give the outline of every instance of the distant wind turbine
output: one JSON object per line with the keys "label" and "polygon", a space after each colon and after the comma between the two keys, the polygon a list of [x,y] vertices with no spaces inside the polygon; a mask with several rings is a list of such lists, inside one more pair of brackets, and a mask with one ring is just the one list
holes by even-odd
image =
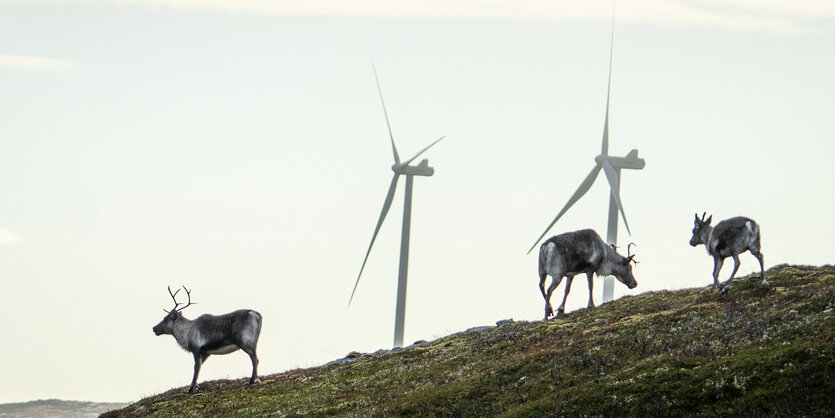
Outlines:
{"label": "distant wind turbine", "polygon": [[384,204],[370,243],[352,292],[348,305],[350,305],[371,250],[383,222],[391,206],[398,180],[401,175],[406,175],[400,258],[396,305],[394,339],[394,347],[401,347],[403,343],[407,279],[409,247],[413,176],[430,176],[434,175],[434,169],[428,166],[428,160],[424,159],[415,166],[410,165],[416,158],[445,137],[443,136],[436,140],[409,159],[401,162],[394,140],[376,70],[374,67],[374,73],[390,137],[395,164],[390,167],[394,172]]}
{"label": "distant wind turbine", "polygon": [[[594,158],[596,165],[589,173],[578,188],[565,205],[529,250],[528,254],[532,251],[563,214],[587,192],[596,179],[602,168],[610,186],[610,196],[608,218],[607,242],[611,245],[617,245],[618,210],[620,212],[628,233],[631,234],[619,194],[621,169],[644,169],[645,161],[638,157],[638,149],[633,149],[624,157],[608,156],[609,134],[609,102],[611,86],[613,39],[614,29],[614,17],[613,15],[612,36],[610,47],[610,59],[606,109],[601,151],[599,155]],[[602,300],[605,302],[613,300],[614,279],[610,276],[604,279]]]}

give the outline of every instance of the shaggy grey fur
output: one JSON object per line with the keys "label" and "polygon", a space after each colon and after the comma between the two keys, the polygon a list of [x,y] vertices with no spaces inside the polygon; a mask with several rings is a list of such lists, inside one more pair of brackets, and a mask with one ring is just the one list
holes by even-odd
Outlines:
{"label": "shaggy grey fur", "polygon": [[[594,307],[592,292],[593,288],[592,278],[595,273],[599,276],[614,275],[617,279],[631,289],[637,286],[631,270],[631,263],[635,255],[624,257],[617,253],[614,248],[606,244],[594,230],[586,229],[553,236],[541,244],[539,256],[539,273],[540,281],[539,286],[545,301],[545,319],[554,314],[550,302],[550,297],[563,278],[567,278],[564,298],[558,309],[558,314],[564,314],[564,307],[574,276],[581,273],[586,273],[588,279],[589,293],[588,307]],[[548,275],[552,276],[552,282],[547,291],[545,289],[545,282]]]}
{"label": "shaggy grey fur", "polygon": [[[753,220],[746,217],[735,217],[719,222],[715,227],[711,227],[712,215],[705,220],[705,212],[700,219],[696,213],[693,232],[690,242],[691,247],[704,244],[709,255],[713,256],[714,262],[713,278],[714,283],[712,288],[714,292],[720,290],[724,293],[730,289],[732,281],[739,268],[739,254],[748,251],[757,258],[761,269],[762,286],[768,285],[764,272],[764,263],[761,249],[760,226]],[[718,277],[726,257],[732,257],[734,261],[734,268],[728,280],[723,285],[719,284]]]}

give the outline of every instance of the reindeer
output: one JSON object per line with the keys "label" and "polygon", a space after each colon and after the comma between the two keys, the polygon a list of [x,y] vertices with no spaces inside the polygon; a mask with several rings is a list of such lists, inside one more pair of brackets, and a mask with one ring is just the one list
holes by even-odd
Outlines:
{"label": "reindeer", "polygon": [[[588,308],[594,307],[593,296],[593,274],[600,276],[613,275],[630,289],[636,288],[637,284],[632,274],[630,262],[638,263],[630,253],[631,243],[628,247],[628,256],[624,257],[617,253],[614,246],[610,246],[603,242],[596,232],[590,229],[586,229],[553,236],[546,241],[540,246],[539,261],[539,286],[545,301],[545,320],[554,313],[550,303],[552,293],[565,276],[567,279],[564,298],[558,309],[558,315],[564,314],[564,307],[574,276],[581,273],[586,273],[588,279],[589,295]],[[545,288],[545,282],[548,275],[552,276],[552,281],[546,293]]]}
{"label": "reindeer", "polygon": [[[750,252],[759,262],[761,269],[762,286],[768,285],[764,272],[763,263],[763,256],[760,250],[760,229],[758,224],[752,219],[745,217],[735,217],[719,222],[715,227],[711,227],[712,215],[705,221],[706,211],[700,219],[696,212],[690,245],[694,247],[700,244],[704,244],[708,253],[714,260],[713,278],[714,282],[712,289],[714,292],[720,289],[723,294],[731,288],[731,282],[739,268],[740,264],[738,255],[746,251]],[[718,277],[725,258],[731,256],[734,261],[734,267],[729,279],[723,285],[719,285]]]}
{"label": "reindeer", "polygon": [[256,350],[262,322],[262,315],[254,310],[244,309],[218,316],[204,314],[191,321],[182,315],[181,311],[191,305],[190,291],[183,286],[188,297],[188,303],[181,307],[175,296],[179,291],[172,293],[169,286],[168,291],[174,301],[175,305],[171,311],[164,310],[167,314],[161,322],[152,328],[157,336],[165,334],[171,334],[183,349],[192,353],[194,357],[194,374],[188,393],[193,394],[197,388],[197,380],[201,366],[211,354],[228,354],[241,349],[252,359],[252,374],[249,384],[260,383],[257,373],[258,360]]}

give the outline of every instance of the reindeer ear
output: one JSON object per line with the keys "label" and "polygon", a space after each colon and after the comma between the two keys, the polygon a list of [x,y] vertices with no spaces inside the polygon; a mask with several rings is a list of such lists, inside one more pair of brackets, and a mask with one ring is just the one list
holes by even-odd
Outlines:
{"label": "reindeer ear", "polygon": [[710,224],[712,220],[712,215],[706,220],[706,224],[710,225]]}
{"label": "reindeer ear", "polygon": [[698,215],[699,214],[695,213],[695,221],[698,222],[700,220]]}

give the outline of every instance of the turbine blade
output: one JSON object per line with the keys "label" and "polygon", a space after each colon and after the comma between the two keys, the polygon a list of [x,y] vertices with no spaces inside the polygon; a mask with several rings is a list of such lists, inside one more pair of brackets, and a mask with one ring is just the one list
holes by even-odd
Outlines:
{"label": "turbine blade", "polygon": [[612,66],[613,50],[614,28],[614,2],[613,4],[613,16],[610,47],[610,56],[608,80],[607,91],[607,99],[605,117],[603,137],[601,151],[601,155],[608,155],[609,129],[609,116],[610,98],[611,84]]}
{"label": "turbine blade", "polygon": [[374,73],[378,91],[383,109],[391,142],[395,164],[400,164],[400,160],[398,152],[395,145],[391,128],[381,89],[375,66],[372,61],[372,66]]}
{"label": "turbine blade", "polygon": [[[605,115],[604,128],[602,142],[601,151],[601,155],[608,156],[609,131],[609,91],[607,91],[607,101]],[[610,80],[609,85],[610,87],[611,82]]]}
{"label": "turbine blade", "polygon": [[588,191],[598,175],[601,168],[599,165],[596,165],[589,173],[581,184],[562,209],[539,237],[526,254],[529,254],[554,225],[561,216]]}
{"label": "turbine blade", "polygon": [[411,158],[404,163],[403,165],[408,165],[419,156],[427,150],[446,137],[442,136],[420,151]]}
{"label": "turbine blade", "polygon": [[629,227],[621,201],[619,194],[619,177],[616,171],[607,160],[603,160],[602,163],[603,169],[610,186],[611,196],[614,198],[628,232],[630,236],[631,234]]}
{"label": "turbine blade", "polygon": [[360,278],[368,259],[372,247],[375,241],[382,224],[391,206],[395,192],[399,174],[394,174],[379,218],[370,243],[356,281],[350,298],[348,304],[349,307],[356,291]]}

